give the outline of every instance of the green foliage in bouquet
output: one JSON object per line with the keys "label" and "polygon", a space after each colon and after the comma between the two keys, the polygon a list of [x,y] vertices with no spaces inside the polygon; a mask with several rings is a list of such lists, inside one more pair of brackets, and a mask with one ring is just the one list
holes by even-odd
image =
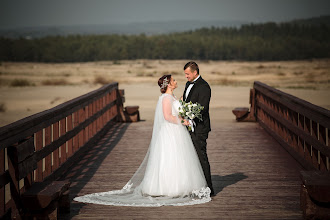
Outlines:
{"label": "green foliage in bouquet", "polygon": [[[198,103],[187,102],[180,100],[181,107],[179,107],[179,114],[182,118],[187,119],[193,120],[193,119],[197,118],[202,121],[202,118],[201,111],[205,108]],[[181,122],[183,123],[183,119]]]}

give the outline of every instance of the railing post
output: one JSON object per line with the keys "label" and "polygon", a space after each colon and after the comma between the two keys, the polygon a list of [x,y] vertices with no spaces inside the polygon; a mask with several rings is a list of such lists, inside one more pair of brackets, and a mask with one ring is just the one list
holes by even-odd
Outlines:
{"label": "railing post", "polygon": [[[59,166],[59,150],[58,148],[53,151],[53,157],[52,172],[54,172]],[[55,122],[53,125],[53,142],[59,138],[59,122]]]}
{"label": "railing post", "polygon": [[[87,128],[88,130],[89,138],[93,137],[94,136],[93,129],[93,123],[92,123],[90,124],[89,124]],[[93,103],[89,103],[88,108],[88,117],[90,118],[93,114]]]}
{"label": "railing post", "polygon": [[[84,145],[84,131],[83,129],[79,132],[78,139],[78,149]],[[79,109],[79,118],[78,120],[80,125],[85,119],[85,113],[83,108],[81,109]]]}
{"label": "railing post", "polygon": [[[0,185],[0,216],[3,216],[5,213],[5,199],[6,201],[5,192],[5,185],[7,184],[2,184],[4,185]],[[0,174],[4,174],[5,172],[5,156],[6,158],[5,152],[5,148],[1,149],[0,150]]]}
{"label": "railing post", "polygon": [[[254,82],[254,90],[256,95],[255,106],[257,120],[261,126],[281,144],[305,169],[310,171],[301,172],[301,177],[303,182],[301,190],[301,207],[306,218],[330,219],[330,209],[325,207],[330,204],[330,179],[329,160],[330,154],[329,143],[330,111],[317,106],[275,89],[259,82]],[[251,94],[249,99],[253,101]]]}
{"label": "railing post", "polygon": [[[66,161],[67,157],[66,147],[66,143],[65,143],[60,147],[61,155],[60,160],[60,164],[62,164]],[[66,118],[64,118],[60,120],[60,136],[62,136],[67,132],[66,129]]]}
{"label": "railing post", "polygon": [[[90,138],[89,131],[88,127],[85,127],[84,130],[84,135],[85,139],[84,140],[84,145]],[[85,119],[86,121],[89,117],[89,107],[87,104],[84,108],[85,115]]]}
{"label": "railing post", "polygon": [[[69,158],[72,156],[73,152],[73,138],[71,138],[71,139],[67,141],[67,145],[68,149],[67,156]],[[71,131],[73,129],[73,125],[72,114],[71,114],[67,116],[67,131]]]}
{"label": "railing post", "polygon": [[[43,147],[43,130],[41,130],[36,133],[35,134],[35,151],[38,151],[42,149]],[[37,162],[37,168],[35,177],[35,181],[38,182],[42,182],[43,180],[43,165],[42,160]]]}
{"label": "railing post", "polygon": [[[79,149],[79,145],[78,140],[79,134],[76,134],[73,139],[73,153],[74,153]],[[75,111],[73,114],[73,127],[76,128],[79,124],[79,116],[78,111]]]}
{"label": "railing post", "polygon": [[[0,218],[10,216],[19,217],[19,215],[25,213],[19,213],[23,206],[22,196],[32,187],[44,184],[35,182],[46,182],[57,179],[72,163],[78,159],[81,153],[94,143],[109,129],[117,114],[116,90],[118,90],[118,84],[114,83],[105,86],[99,89],[50,109],[36,114],[0,128]],[[84,148],[80,152],[78,148]]]}

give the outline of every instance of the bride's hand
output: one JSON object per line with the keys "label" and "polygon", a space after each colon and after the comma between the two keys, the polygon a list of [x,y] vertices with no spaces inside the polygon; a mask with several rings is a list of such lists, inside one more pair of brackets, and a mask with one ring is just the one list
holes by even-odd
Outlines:
{"label": "bride's hand", "polygon": [[[180,116],[179,115],[179,119],[180,119],[182,124],[186,126],[189,126],[190,125],[189,120],[185,119]],[[182,123],[182,121],[183,121],[183,122]]]}
{"label": "bride's hand", "polygon": [[187,119],[183,119],[184,122],[182,124],[186,126],[189,126],[190,124],[188,120]]}
{"label": "bride's hand", "polygon": [[183,96],[182,97],[181,95],[180,100],[183,101]]}

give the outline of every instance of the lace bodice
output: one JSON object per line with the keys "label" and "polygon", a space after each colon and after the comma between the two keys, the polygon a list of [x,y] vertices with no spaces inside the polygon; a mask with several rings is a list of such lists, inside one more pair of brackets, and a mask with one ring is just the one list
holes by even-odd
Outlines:
{"label": "lace bodice", "polygon": [[179,101],[175,99],[172,104],[172,115],[177,116],[179,115],[179,107],[181,106]]}
{"label": "lace bodice", "polygon": [[175,124],[181,124],[181,121],[178,116],[179,112],[180,102],[173,96],[169,94],[163,94],[160,98],[162,101],[162,106],[164,119],[168,122]]}
{"label": "lace bodice", "polygon": [[179,108],[181,105],[179,101],[180,100],[178,100],[173,96],[168,94],[164,94],[164,96],[167,96],[171,98],[172,100],[172,115],[174,116],[178,116],[179,114]]}

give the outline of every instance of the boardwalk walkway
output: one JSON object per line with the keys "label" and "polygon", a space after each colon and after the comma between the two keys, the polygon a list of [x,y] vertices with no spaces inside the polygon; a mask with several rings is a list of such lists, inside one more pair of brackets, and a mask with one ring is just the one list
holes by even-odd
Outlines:
{"label": "boardwalk walkway", "polygon": [[[302,168],[295,160],[256,123],[213,123],[211,132],[208,141],[208,153],[211,166],[212,178],[216,195],[210,203],[192,206],[147,208],[142,207],[119,207],[77,203],[72,200],[71,207],[71,213],[66,216],[61,216],[62,219],[155,219],[163,218],[172,219],[184,218],[189,219],[205,219],[209,218],[218,219],[302,219],[302,213],[299,207],[300,191],[300,185],[299,172]],[[143,159],[148,147],[152,131],[152,123],[148,121],[129,124],[116,124],[99,143],[88,151],[83,158],[66,173],[61,179],[69,179],[72,183],[70,191],[71,198],[85,194],[120,189],[124,186],[136,170]]]}

